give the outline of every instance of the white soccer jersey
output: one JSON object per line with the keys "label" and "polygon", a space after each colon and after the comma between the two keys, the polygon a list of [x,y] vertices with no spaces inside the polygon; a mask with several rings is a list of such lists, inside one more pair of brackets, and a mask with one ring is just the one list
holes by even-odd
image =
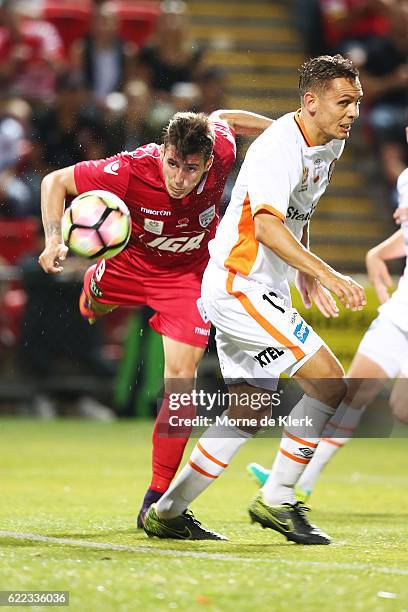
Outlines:
{"label": "white soccer jersey", "polygon": [[324,146],[312,146],[304,129],[298,112],[285,115],[276,121],[250,146],[236,181],[228,208],[214,238],[209,244],[211,260],[218,268],[229,270],[251,280],[276,287],[281,295],[289,298],[289,290],[287,279],[290,267],[271,250],[256,241],[254,231],[254,216],[260,211],[266,211],[280,218],[299,240],[302,235],[304,226],[310,219],[331,178],[335,163],[343,151],[344,141],[334,140]]}
{"label": "white soccer jersey", "polygon": [[[380,312],[388,317],[396,326],[405,331],[408,331],[408,224],[406,221],[402,226],[405,248],[407,255],[407,261],[404,272],[399,281],[398,287],[389,300],[379,308]],[[408,207],[408,168],[401,173],[398,179],[397,186],[399,202],[399,207]]]}

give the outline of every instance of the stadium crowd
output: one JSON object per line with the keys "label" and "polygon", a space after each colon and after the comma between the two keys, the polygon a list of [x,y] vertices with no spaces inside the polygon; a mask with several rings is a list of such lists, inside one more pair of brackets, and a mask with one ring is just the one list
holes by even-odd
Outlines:
{"label": "stadium crowd", "polygon": [[[134,2],[123,0],[104,1],[90,0],[0,0],[0,263],[6,266],[20,264],[14,279],[5,271],[0,278],[0,354],[4,357],[2,370],[13,375],[21,370],[30,373],[33,380],[44,382],[56,373],[60,356],[79,372],[88,371],[101,377],[113,376],[114,370],[107,349],[106,333],[115,344],[125,322],[119,317],[90,331],[76,313],[76,301],[84,268],[83,262],[74,262],[63,278],[43,278],[43,273],[33,265],[40,250],[40,186],[42,178],[50,171],[85,160],[106,157],[120,150],[132,150],[146,142],[159,142],[163,127],[175,112],[186,110],[210,112],[224,106],[224,77],[217,67],[208,68],[203,61],[206,52],[191,38],[185,3],[180,0]],[[365,96],[362,114],[366,136],[375,154],[393,203],[396,179],[408,161],[404,131],[408,105],[408,0],[296,0],[296,14],[303,34],[307,54],[314,55],[324,52],[349,54],[360,70]],[[43,398],[43,386],[36,383],[29,399],[31,408],[35,398]],[[44,344],[52,338],[52,357],[44,363],[37,357],[50,349]],[[8,361],[11,346],[20,357],[18,366]],[[56,296],[66,304],[63,318],[59,316]],[[109,419],[109,413],[96,408],[93,413]],[[55,306],[56,317],[48,316],[51,301]],[[88,351],[80,350],[86,332]],[[93,414],[88,401],[86,413]]]}

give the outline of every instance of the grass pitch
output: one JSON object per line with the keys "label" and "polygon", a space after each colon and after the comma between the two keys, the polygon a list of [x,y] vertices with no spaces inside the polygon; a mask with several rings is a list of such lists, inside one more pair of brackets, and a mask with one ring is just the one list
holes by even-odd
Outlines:
{"label": "grass pitch", "polygon": [[149,478],[151,423],[134,421],[106,424],[64,420],[46,423],[37,421],[6,419],[0,421],[2,451],[0,507],[0,589],[70,590],[70,609],[81,611],[186,610],[233,611],[262,610],[285,611],[289,610],[314,611],[323,606],[332,610],[408,611],[408,502],[407,441],[403,437],[386,440],[353,440],[328,466],[313,497],[311,519],[333,537],[334,544],[324,547],[304,547],[289,543],[279,534],[250,525],[246,511],[248,501],[256,490],[245,471],[246,463],[254,460],[270,464],[278,443],[277,439],[253,440],[243,447],[228,470],[192,507],[201,520],[230,538],[229,542],[183,542],[151,540],[134,528],[134,519]]}

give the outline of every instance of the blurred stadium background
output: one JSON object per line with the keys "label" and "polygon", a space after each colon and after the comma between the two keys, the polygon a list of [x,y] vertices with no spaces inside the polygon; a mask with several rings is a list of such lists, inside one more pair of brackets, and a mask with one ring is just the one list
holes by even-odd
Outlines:
{"label": "blurred stadium background", "polygon": [[[268,0],[247,2],[243,0],[170,0],[160,3],[153,0],[115,0],[109,3],[86,0],[0,0],[0,358],[0,413],[50,418],[61,414],[109,420],[116,417],[150,416],[160,384],[162,363],[161,339],[147,327],[148,310],[115,312],[91,329],[76,312],[82,273],[88,263],[71,256],[61,277],[46,277],[36,262],[42,246],[39,193],[40,179],[50,170],[88,158],[103,157],[160,137],[162,127],[174,111],[190,109],[210,112],[218,108],[243,108],[276,117],[297,108],[297,68],[306,57],[325,52],[347,52],[361,66],[363,86],[367,93],[360,119],[311,225],[312,249],[341,271],[364,274],[364,252],[393,231],[392,211],[395,204],[394,180],[406,163],[404,132],[408,85],[408,18],[405,0]],[[369,305],[363,313],[347,313],[335,322],[326,321],[315,312],[308,313],[308,321],[320,332],[347,367],[362,334],[376,314],[376,299],[371,291]],[[213,342],[201,367],[208,373],[217,369]],[[387,50],[382,65],[374,60],[379,48]],[[240,160],[250,141],[239,141]]]}

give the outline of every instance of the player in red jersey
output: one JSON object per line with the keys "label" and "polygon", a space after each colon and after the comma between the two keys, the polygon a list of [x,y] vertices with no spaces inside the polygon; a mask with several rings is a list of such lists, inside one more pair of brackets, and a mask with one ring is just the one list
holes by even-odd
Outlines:
{"label": "player in red jersey", "polygon": [[[222,110],[211,114],[177,113],[166,128],[162,145],[148,144],[130,153],[121,153],[108,159],[82,162],[47,175],[42,182],[42,210],[45,235],[45,248],[38,260],[46,273],[60,273],[67,252],[61,233],[61,222],[66,194],[76,195],[92,189],[103,189],[113,192],[124,200],[129,208],[132,220],[132,235],[127,247],[115,257],[92,266],[86,271],[80,305],[82,314],[90,320],[107,313],[120,305],[132,306],[147,305],[157,311],[148,323],[163,336],[165,392],[153,433],[152,481],[144,498],[137,525],[141,527],[144,513],[167,489],[179,466],[190,431],[171,431],[168,422],[170,385],[185,385],[184,392],[193,388],[197,368],[208,341],[210,325],[200,307],[201,279],[208,260],[207,244],[214,236],[219,214],[219,205],[227,177],[235,160],[235,133],[257,135],[270,125],[271,119],[247,112]],[[193,406],[186,408],[186,414],[191,414]]]}

